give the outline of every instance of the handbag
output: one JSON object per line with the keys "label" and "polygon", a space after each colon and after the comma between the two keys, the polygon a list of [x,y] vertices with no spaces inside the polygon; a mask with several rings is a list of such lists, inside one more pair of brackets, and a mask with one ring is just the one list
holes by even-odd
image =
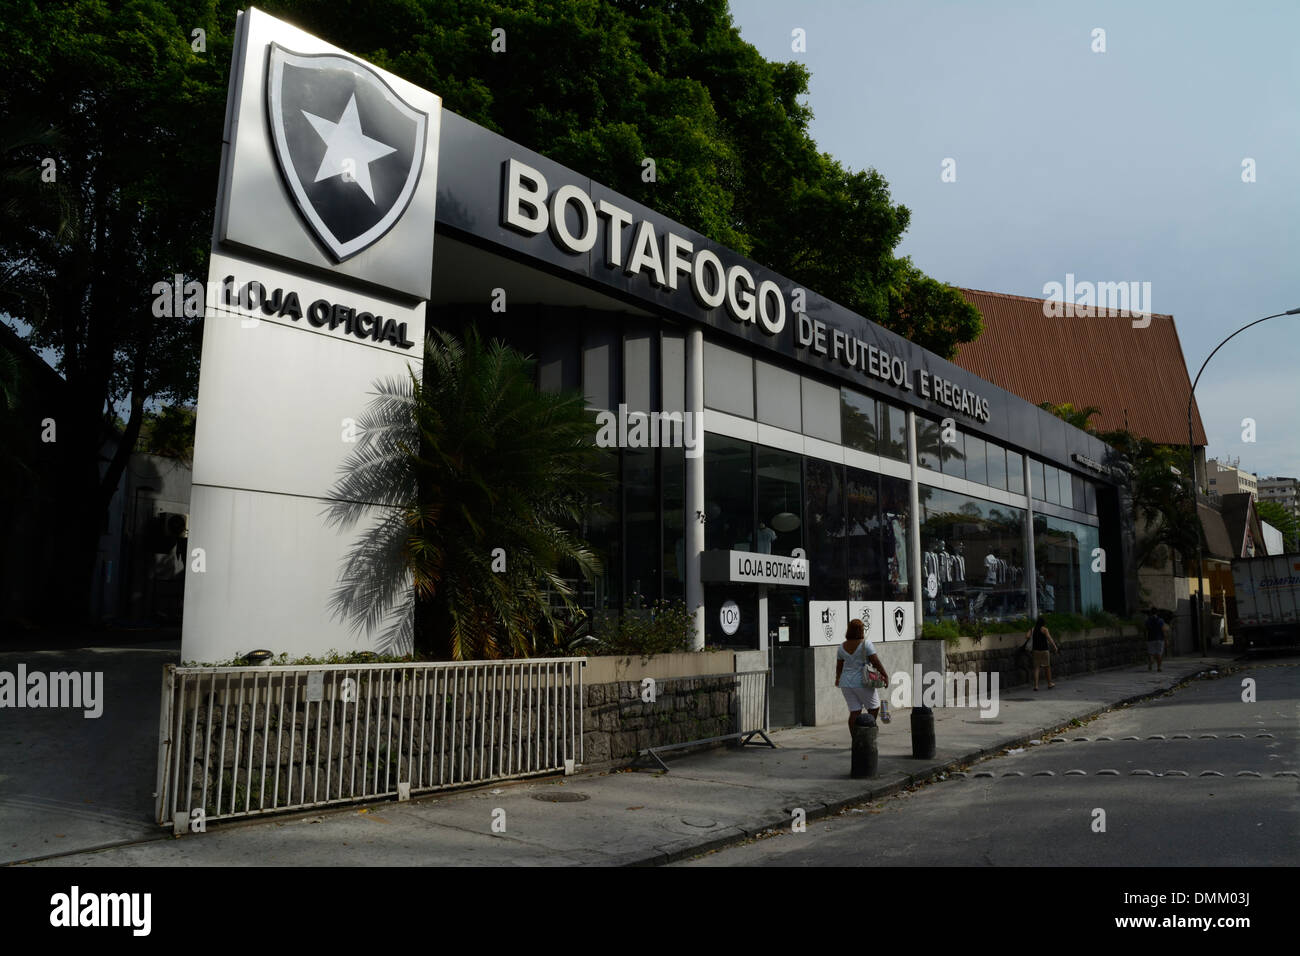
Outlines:
{"label": "handbag", "polygon": [[864,665],[863,671],[864,683],[867,688],[883,688],[888,686],[884,676],[880,674],[869,665]]}

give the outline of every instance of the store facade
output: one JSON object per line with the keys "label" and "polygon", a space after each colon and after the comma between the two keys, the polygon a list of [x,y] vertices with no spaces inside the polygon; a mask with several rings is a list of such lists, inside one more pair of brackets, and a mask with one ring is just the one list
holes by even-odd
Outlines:
{"label": "store facade", "polygon": [[[334,306],[329,327],[263,312],[298,339],[371,335],[342,359],[367,351],[372,377],[419,358],[406,344],[427,329],[475,327],[536,357],[539,388],[583,390],[590,408],[617,422],[607,453],[618,487],[581,529],[605,560],[600,579],[580,585],[581,601],[590,608],[630,608],[659,598],[684,600],[696,613],[696,644],[768,652],[795,697],[811,660],[824,661],[851,618],[861,617],[894,661],[908,663],[921,626],[930,620],[1009,619],[1049,611],[1125,610],[1123,579],[1132,543],[1123,539],[1109,449],[1101,441],[819,295],[581,175],[435,105],[413,141],[437,163],[405,184],[417,198],[436,182],[436,202],[418,203],[372,226],[362,253],[312,252],[269,250],[278,269],[290,255],[301,282],[326,283],[372,297],[407,324],[361,324],[364,313]],[[219,443],[202,415],[224,393],[221,348],[206,332],[195,485],[204,486]],[[214,236],[214,274],[263,266],[248,251],[253,240],[232,236],[227,213]],[[428,277],[409,267],[411,235],[433,240]],[[237,79],[250,85],[266,60],[311,64],[291,50],[267,53]],[[187,631],[215,627],[212,612],[187,605]],[[238,207],[238,163],[223,178],[221,202]],[[278,23],[260,13],[241,41],[255,58],[262,25]],[[317,540],[313,560],[325,567],[346,546]],[[210,497],[251,486],[223,472]],[[216,527],[232,506],[220,502],[195,519]],[[366,388],[351,386],[334,404],[360,406]],[[244,110],[276,102],[257,91],[242,94]],[[234,297],[222,305],[233,317],[258,305]],[[294,206],[288,187],[257,201]],[[298,205],[301,233],[320,230]],[[306,479],[290,494],[320,497]],[[243,374],[242,362],[231,357],[229,379]],[[238,580],[222,582],[227,607]],[[791,722],[808,721],[794,699]],[[318,471],[335,448],[311,460]]]}
{"label": "store facade", "polygon": [[[963,618],[1010,619],[1052,610],[1083,613],[1117,605],[1123,590],[1104,586],[1123,548],[1102,530],[1117,504],[1102,442],[804,288],[520,146],[448,114],[444,117],[434,289],[453,293],[430,310],[430,324],[458,327],[471,323],[537,357],[541,388],[582,388],[590,407],[629,417],[672,414],[703,417],[702,450],[649,446],[634,435],[610,456],[621,485],[612,520],[588,531],[609,562],[594,599],[611,608],[661,598],[703,599],[700,641],[716,647],[816,646],[839,642],[850,610],[868,609],[872,632],[879,640],[913,640],[919,621]],[[808,573],[795,583],[748,583],[714,555],[801,557]],[[612,299],[607,307],[564,306],[555,278]],[[724,632],[723,605],[739,607],[737,630]],[[505,311],[493,308],[492,288],[505,290]],[[1105,548],[1105,572],[1091,570]],[[446,275],[439,266],[441,252],[449,248]]]}

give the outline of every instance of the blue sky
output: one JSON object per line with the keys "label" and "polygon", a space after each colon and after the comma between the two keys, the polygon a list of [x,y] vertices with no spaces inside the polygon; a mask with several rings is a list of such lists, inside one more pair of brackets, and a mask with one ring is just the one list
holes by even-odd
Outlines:
{"label": "blue sky", "polygon": [[[875,167],[888,180],[894,199],[912,210],[911,226],[899,248],[930,275],[955,285],[1037,297],[1049,281],[1150,281],[1152,311],[1174,315],[1192,376],[1220,340],[1249,321],[1300,306],[1300,10],[1298,2],[1006,2],[731,0],[733,20],[744,38],[770,60],[801,60],[810,70],[811,133],[821,148],[853,169]],[[1213,358],[1196,390],[1213,457],[1240,457],[1242,467],[1262,475],[1300,475],[1300,316],[1276,318],[1238,336]],[[956,182],[940,182],[943,159],[956,159]],[[1242,419],[1256,420],[1256,442],[1242,442]],[[806,32],[806,53],[792,51],[792,30]],[[1242,161],[1254,159],[1256,182],[1242,182]],[[1093,52],[1095,28],[1105,29],[1105,52]]]}

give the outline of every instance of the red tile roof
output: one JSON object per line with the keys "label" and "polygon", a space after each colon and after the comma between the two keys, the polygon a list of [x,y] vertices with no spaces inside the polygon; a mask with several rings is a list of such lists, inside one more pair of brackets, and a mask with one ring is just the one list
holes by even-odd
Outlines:
{"label": "red tile roof", "polygon": [[[1133,328],[1133,319],[1108,310],[1092,309],[1088,317],[1047,317],[1042,299],[961,288],[957,289],[983,316],[986,331],[974,342],[960,345],[953,363],[1035,404],[1046,401],[1101,408],[1090,424],[1099,432],[1127,427],[1134,434],[1163,444],[1187,444],[1187,401],[1191,383],[1172,315],[1153,314],[1146,328]],[[1198,408],[1193,404],[1193,432],[1196,445],[1207,444]]]}

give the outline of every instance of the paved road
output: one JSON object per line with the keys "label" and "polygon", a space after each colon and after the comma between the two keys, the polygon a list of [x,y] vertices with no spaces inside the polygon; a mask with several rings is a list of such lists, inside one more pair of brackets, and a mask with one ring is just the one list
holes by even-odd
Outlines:
{"label": "paved road", "polygon": [[81,709],[0,709],[0,864],[120,842],[156,837],[159,828],[150,821],[156,771],[161,674],[164,663],[179,661],[178,647],[174,642],[149,645],[32,651],[0,652],[0,670],[15,674],[21,662],[29,672],[103,672],[102,715],[88,719]]}
{"label": "paved road", "polygon": [[[1059,865],[1113,866],[1296,865],[1300,849],[1300,664],[1258,664],[1224,679],[1202,680],[1147,702],[1106,714],[1053,741],[1005,753],[969,767],[964,778],[959,776],[809,823],[802,834],[784,828],[767,837],[678,864],[700,866],[788,865],[792,866]],[[1255,680],[1256,703],[1243,702],[1243,679]]]}

